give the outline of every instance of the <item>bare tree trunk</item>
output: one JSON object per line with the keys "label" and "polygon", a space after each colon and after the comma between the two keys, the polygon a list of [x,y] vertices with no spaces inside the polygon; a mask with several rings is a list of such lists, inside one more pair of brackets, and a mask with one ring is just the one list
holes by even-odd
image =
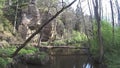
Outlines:
{"label": "bare tree trunk", "polygon": [[17,32],[16,31],[16,28],[17,18],[18,6],[18,0],[17,1],[16,5],[17,3],[16,7],[15,18],[14,22],[14,26],[13,33]]}
{"label": "bare tree trunk", "polygon": [[110,0],[111,11],[112,19],[112,23],[113,29],[112,30],[113,36],[112,40],[113,42],[112,42],[114,46],[114,15],[113,7],[112,0]]}
{"label": "bare tree trunk", "polygon": [[12,57],[16,56],[21,49],[26,46],[26,45],[34,36],[40,32],[41,32],[42,29],[54,19],[61,13],[66,9],[70,7],[72,4],[76,2],[76,0],[75,0],[68,5],[64,7],[59,11],[51,18],[41,26],[37,29],[39,30],[35,30],[37,31],[33,33],[19,48],[15,49],[17,50],[12,54],[11,58]]}
{"label": "bare tree trunk", "polygon": [[41,33],[40,31],[38,41],[38,46],[41,46],[42,35],[42,31]]}
{"label": "bare tree trunk", "polygon": [[108,13],[107,8],[108,7],[104,7],[106,8],[106,18],[105,18],[107,22],[108,20],[108,16],[107,11]]}
{"label": "bare tree trunk", "polygon": [[[92,32],[93,30],[93,25],[92,14],[93,16],[90,6],[90,2],[89,1],[91,0],[87,0],[89,10],[90,14],[90,19],[92,26]],[[92,33],[92,37],[94,35],[93,31]]]}
{"label": "bare tree trunk", "polygon": [[90,12],[90,16],[92,17],[92,14],[90,6],[90,2],[89,1],[91,0],[87,0],[89,12]]}
{"label": "bare tree trunk", "polygon": [[120,27],[120,7],[118,3],[118,0],[116,0],[116,4],[118,15],[118,24]]}
{"label": "bare tree trunk", "polygon": [[9,7],[10,6],[12,5],[12,1],[10,0],[8,0]]}
{"label": "bare tree trunk", "polygon": [[90,41],[87,30],[86,24],[85,21],[86,23],[84,16],[82,12],[81,1],[79,0],[79,2],[80,6],[79,6],[81,10],[82,15],[81,13],[81,15],[83,20],[85,32],[86,35],[88,40],[88,44],[89,46],[87,47],[90,47]]}
{"label": "bare tree trunk", "polygon": [[[101,6],[101,19],[104,19],[103,10],[103,6]],[[101,3],[101,5],[102,5],[102,4]]]}
{"label": "bare tree trunk", "polygon": [[104,50],[103,47],[104,49],[102,39],[101,26],[101,0],[95,0],[94,2],[93,0],[94,12],[97,24],[97,35],[99,48],[99,63],[102,63],[104,54]]}

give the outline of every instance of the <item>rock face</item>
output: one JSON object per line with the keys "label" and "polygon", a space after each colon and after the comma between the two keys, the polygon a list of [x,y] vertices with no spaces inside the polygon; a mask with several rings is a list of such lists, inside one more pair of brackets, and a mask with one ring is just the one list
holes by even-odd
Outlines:
{"label": "rock face", "polygon": [[[38,29],[38,27],[39,27],[49,20],[50,19],[52,15],[48,12],[47,11],[45,12],[40,13],[38,8],[37,8],[35,0],[31,0],[27,8],[22,10],[23,11],[22,14],[22,20],[20,25],[19,26],[19,30],[18,30],[21,35],[22,38],[25,39],[31,35],[34,31]],[[49,24],[45,26],[42,30],[40,34],[41,34],[42,38],[41,36],[41,41],[48,41],[52,35],[53,33],[53,28],[55,30],[53,27],[54,24],[50,23]]]}
{"label": "rock face", "polygon": [[18,30],[21,35],[22,39],[24,39],[25,41],[27,34],[27,27],[23,26],[25,25],[20,25],[18,29]]}
{"label": "rock face", "polygon": [[[47,24],[44,28],[43,28],[41,32],[42,36],[41,41],[48,41],[48,40],[52,34],[51,33],[53,26],[52,28],[52,23]],[[48,20],[51,16],[51,14],[47,12],[46,12],[42,15],[41,24],[42,26],[45,22],[49,21]]]}
{"label": "rock face", "polygon": [[[40,19],[40,16],[39,11],[36,5],[35,0],[30,0],[30,2],[28,6],[27,7],[27,8],[22,9],[22,17],[21,24],[19,26],[18,32],[19,32],[24,40],[25,38],[26,40],[27,36],[30,36],[28,34],[32,32],[32,31],[32,30],[36,30],[37,28],[40,24],[39,25],[40,21],[39,23]],[[29,32],[27,31],[31,31],[31,32]]]}

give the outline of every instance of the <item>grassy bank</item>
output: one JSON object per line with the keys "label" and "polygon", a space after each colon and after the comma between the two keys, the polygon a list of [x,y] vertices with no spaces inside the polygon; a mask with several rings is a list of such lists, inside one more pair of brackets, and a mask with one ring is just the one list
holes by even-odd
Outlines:
{"label": "grassy bank", "polygon": [[[0,48],[0,68],[6,68],[6,67],[9,63],[13,62],[13,58],[10,58],[11,54],[13,54],[13,53],[16,49],[16,47],[9,47],[5,48]],[[34,54],[36,54],[37,53],[39,57],[38,57],[37,61],[41,60],[43,60],[46,56],[46,54],[42,52],[39,52],[38,48],[32,47],[28,46],[30,47],[26,47],[21,50],[18,55],[18,56],[25,55],[23,56],[28,55],[32,55],[32,59],[30,56],[29,58],[34,61],[35,60],[37,59],[35,57],[34,59]],[[39,59],[40,60],[38,60],[38,59]]]}

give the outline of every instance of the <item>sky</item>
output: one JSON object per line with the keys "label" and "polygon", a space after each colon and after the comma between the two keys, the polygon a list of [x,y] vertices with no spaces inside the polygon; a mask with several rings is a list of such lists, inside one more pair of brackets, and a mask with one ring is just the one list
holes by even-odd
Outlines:
{"label": "sky", "polygon": [[[103,11],[103,15],[104,19],[108,20],[106,21],[111,21],[111,13],[110,0],[102,0],[102,3],[103,7],[102,5],[103,10],[101,11]],[[81,3],[84,14],[85,15],[90,15],[87,3],[87,0],[82,0],[80,1],[85,1]],[[116,13],[117,8],[116,10],[115,7],[116,9],[115,4],[114,0],[111,1],[113,1],[114,11],[115,22],[117,22],[117,11]],[[76,7],[78,3],[79,0],[78,0],[72,5],[73,9],[76,9]],[[74,0],[68,0],[66,1],[72,2]],[[120,0],[118,0],[118,1],[120,5]],[[92,3],[91,1],[90,3]],[[93,10],[93,9],[92,8],[92,10]]]}
{"label": "sky", "polygon": [[[82,5],[83,11],[85,14],[89,14],[89,8],[88,10],[87,0],[82,0],[85,1],[81,3]],[[103,10],[106,10],[107,7],[108,10],[112,10],[110,9],[109,0],[102,0],[103,5],[102,3],[102,5],[106,7],[103,7]],[[79,0],[77,0],[72,6],[75,10],[78,3]],[[69,0],[69,2],[72,2],[74,0]],[[107,12],[110,13],[110,11]]]}

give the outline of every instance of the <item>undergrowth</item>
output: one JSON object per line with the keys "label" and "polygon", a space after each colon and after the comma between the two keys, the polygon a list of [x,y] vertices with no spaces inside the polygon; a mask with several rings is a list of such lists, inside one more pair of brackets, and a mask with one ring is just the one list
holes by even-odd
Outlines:
{"label": "undergrowth", "polygon": [[[110,23],[109,23],[105,21],[100,22],[102,23],[101,27],[102,37],[103,42],[104,50],[105,64],[107,64],[108,68],[120,68],[120,57],[119,59],[120,53],[120,48],[119,50],[120,46],[120,27],[118,27],[116,26],[114,30],[115,30],[114,41],[113,43],[113,39],[112,26]],[[96,31],[97,30],[95,24],[94,26],[94,36],[92,40],[91,38],[91,52],[96,55],[98,55],[98,46],[99,48],[97,41],[97,40],[96,36],[97,38]]]}

